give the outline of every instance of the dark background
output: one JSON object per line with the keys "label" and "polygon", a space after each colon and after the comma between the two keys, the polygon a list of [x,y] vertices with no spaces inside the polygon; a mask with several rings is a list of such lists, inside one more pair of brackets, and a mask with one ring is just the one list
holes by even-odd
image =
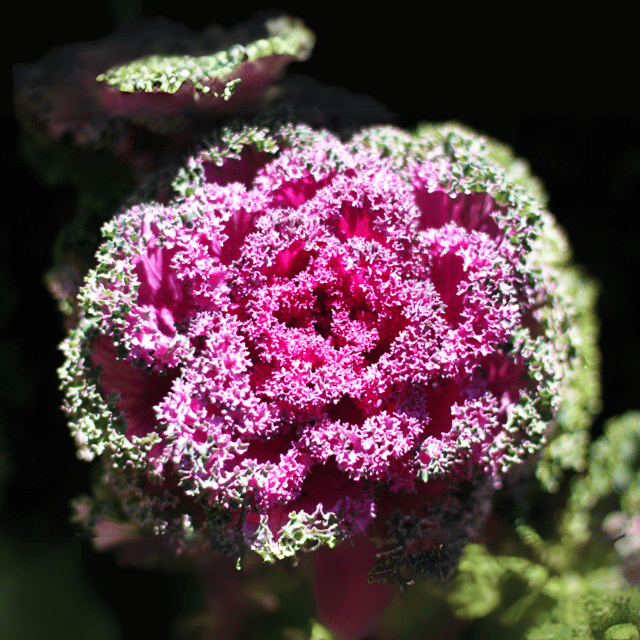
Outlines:
{"label": "dark background", "polygon": [[[419,121],[457,120],[512,146],[518,155],[529,160],[534,173],[541,177],[550,195],[550,209],[568,232],[577,259],[600,284],[603,411],[593,430],[599,434],[604,419],[639,407],[640,339],[637,311],[640,292],[640,117],[625,104],[626,77],[614,52],[602,59],[597,39],[577,37],[566,43],[562,30],[544,24],[534,37],[509,28],[510,36],[475,22],[469,15],[463,25],[444,13],[344,15],[339,6],[321,4],[305,7],[281,3],[279,7],[303,18],[319,37],[311,60],[290,69],[326,83],[373,96],[397,115],[400,126],[412,127]],[[186,575],[119,568],[108,554],[94,554],[69,523],[69,500],[90,488],[90,466],[78,460],[62,414],[55,370],[63,362],[56,346],[64,336],[61,319],[43,284],[42,275],[50,265],[52,240],[75,206],[71,188],[44,189],[16,151],[17,129],[9,99],[3,104],[5,194],[0,235],[0,537],[0,572],[9,576],[9,596],[13,589],[19,618],[33,614],[21,637],[32,638],[29,624],[43,624],[40,637],[90,637],[81,632],[63,631],[78,608],[91,612],[98,601],[113,613],[112,619],[96,609],[104,631],[115,623],[112,638],[164,638],[193,586]],[[35,62],[54,45],[104,37],[119,21],[109,3],[97,2],[88,9],[86,3],[52,4],[39,8],[33,21],[30,7],[17,7],[22,18],[14,26],[24,35],[10,50],[11,63]],[[227,27],[251,17],[253,10],[246,5],[228,6],[182,1],[178,3],[142,3],[140,10],[145,16],[164,15],[198,31],[214,21]],[[10,626],[6,607],[0,603],[0,633]],[[153,601],[153,615],[141,614],[141,599]]]}

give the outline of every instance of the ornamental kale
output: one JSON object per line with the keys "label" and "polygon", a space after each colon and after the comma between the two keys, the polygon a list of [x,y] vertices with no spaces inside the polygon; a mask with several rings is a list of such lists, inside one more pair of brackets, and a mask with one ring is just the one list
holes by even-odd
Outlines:
{"label": "ornamental kale", "polygon": [[[140,128],[164,136],[184,132],[198,120],[258,109],[291,62],[307,59],[315,43],[315,36],[300,20],[281,13],[262,13],[226,32],[217,25],[212,25],[199,34],[194,34],[182,25],[160,18],[128,24],[107,37],[95,42],[74,44],[56,48],[35,64],[19,65],[14,69],[15,99],[17,110],[26,128],[56,141],[68,134],[76,144],[83,146],[109,146],[125,157],[141,135]],[[154,141],[156,145],[163,139],[156,137]]]}
{"label": "ornamental kale", "polygon": [[567,416],[589,413],[584,391],[595,379],[583,330],[593,302],[592,288],[584,282],[582,295],[571,301],[579,276],[568,268],[565,240],[541,202],[518,185],[481,138],[455,127],[426,128],[414,136],[392,127],[365,128],[347,141],[302,125],[241,125],[219,131],[187,164],[172,184],[176,195],[169,202],[149,201],[129,208],[103,227],[104,241],[79,296],[80,320],[62,347],[67,361],[60,370],[65,406],[81,459],[100,459],[101,476],[83,518],[97,530],[107,522],[128,523],[131,530],[158,534],[182,548],[205,543],[224,553],[240,555],[251,548],[268,561],[366,535],[380,551],[371,578],[407,582],[415,575],[447,578],[465,543],[478,535],[491,509],[491,494],[524,469],[533,470],[545,443],[561,443],[544,463],[543,482],[552,488],[563,467],[581,468],[587,438]]}

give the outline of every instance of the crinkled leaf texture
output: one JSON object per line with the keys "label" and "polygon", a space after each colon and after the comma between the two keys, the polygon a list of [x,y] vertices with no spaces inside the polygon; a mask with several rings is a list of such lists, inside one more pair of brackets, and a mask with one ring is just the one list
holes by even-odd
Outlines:
{"label": "crinkled leaf texture", "polygon": [[161,18],[133,23],[96,42],[74,44],[56,48],[35,64],[19,65],[14,68],[15,99],[17,110],[26,126],[56,141],[68,133],[78,145],[104,143],[124,155],[126,147],[135,145],[137,135],[119,121],[133,123],[164,135],[183,132],[189,125],[190,117],[214,117],[260,106],[270,89],[281,79],[289,63],[308,59],[315,43],[315,35],[299,19],[277,13],[264,13],[226,32],[220,26],[212,25],[198,35],[181,25]]}
{"label": "crinkled leaf texture", "polygon": [[205,542],[227,554],[253,549],[270,561],[363,534],[377,542],[381,552],[371,579],[449,576],[463,545],[481,530],[493,494],[511,470],[533,459],[547,441],[563,438],[569,427],[557,418],[578,395],[571,391],[576,379],[594,376],[577,319],[590,313],[591,298],[567,299],[567,255],[559,250],[562,237],[550,215],[493,160],[482,138],[449,126],[412,135],[389,126],[364,129],[347,142],[304,126],[240,124],[217,132],[176,178],[174,200],[136,205],[104,226],[104,242],[79,297],[82,312],[78,326],[63,344],[66,362],[60,370],[66,410],[82,459],[100,458],[102,474],[85,518],[90,527],[108,520],[124,521],[184,545]]}
{"label": "crinkled leaf texture", "polygon": [[[492,614],[504,632],[503,637],[523,637],[527,640],[593,640],[623,638],[630,640],[637,638],[640,631],[640,588],[626,585],[618,572],[611,568],[603,568],[583,574],[568,570],[558,573],[543,563],[537,563],[520,556],[493,556],[480,545],[470,544],[465,549],[460,564],[460,573],[455,579],[449,602],[458,618],[476,620]],[[514,601],[514,593],[520,594]]]}
{"label": "crinkled leaf texture", "polygon": [[[508,543],[508,553],[494,555],[478,544],[469,544],[464,550],[448,600],[458,618],[474,621],[476,631],[498,624],[504,638],[523,637],[527,640],[612,640],[616,639],[635,640],[640,638],[640,590],[638,586],[639,547],[638,520],[640,516],[638,497],[640,482],[640,413],[629,412],[607,422],[602,436],[592,444],[588,472],[572,482],[565,510],[560,517],[557,538],[544,541],[534,530],[520,522],[516,528],[523,544]],[[603,517],[603,513],[612,506],[620,509]],[[610,535],[609,539],[600,531],[601,527]]]}

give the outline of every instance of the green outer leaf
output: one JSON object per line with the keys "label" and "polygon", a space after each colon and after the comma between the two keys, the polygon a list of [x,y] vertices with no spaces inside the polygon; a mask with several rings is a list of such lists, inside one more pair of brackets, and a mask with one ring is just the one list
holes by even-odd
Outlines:
{"label": "green outer leaf", "polygon": [[[245,45],[235,44],[227,49],[202,56],[180,55],[151,55],[110,69],[95,79],[100,82],[106,82],[109,86],[118,87],[121,92],[131,93],[136,91],[149,92],[158,91],[175,94],[186,82],[191,82],[195,88],[203,93],[209,93],[211,80],[228,80],[243,62],[250,62],[276,55],[287,55],[302,60],[307,58],[315,43],[315,35],[300,20],[286,17],[266,21],[268,36]],[[240,80],[236,78],[225,83],[223,98],[228,99]]]}
{"label": "green outer leaf", "polygon": [[561,526],[563,534],[579,543],[588,540],[590,536],[590,519],[588,514],[601,499],[609,495],[616,495],[623,513],[630,517],[640,513],[640,425],[640,412],[631,411],[611,419],[605,424],[603,435],[591,446],[591,459],[588,474],[575,482]]}

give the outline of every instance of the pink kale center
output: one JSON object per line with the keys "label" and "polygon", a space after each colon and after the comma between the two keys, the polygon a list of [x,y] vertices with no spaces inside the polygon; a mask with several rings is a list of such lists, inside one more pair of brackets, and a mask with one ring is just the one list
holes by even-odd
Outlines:
{"label": "pink kale center", "polygon": [[[140,285],[129,325],[134,348],[130,363],[115,358],[115,350],[99,344],[93,363],[103,365],[102,390],[119,392],[130,436],[159,431],[163,444],[153,452],[185,480],[206,485],[210,503],[236,504],[240,500],[267,516],[275,535],[293,512],[313,513],[320,504],[353,530],[364,530],[376,516],[378,498],[391,492],[397,500],[422,486],[422,476],[469,478],[477,467],[497,475],[506,410],[531,383],[521,362],[507,355],[512,334],[523,320],[522,290],[495,217],[499,209],[491,195],[475,193],[454,198],[441,191],[429,192],[419,178],[406,185],[383,166],[313,176],[294,152],[286,152],[272,162],[247,152],[237,161],[205,166],[206,200],[192,206],[200,212],[196,223],[184,224],[184,209],[177,208],[169,242],[156,243],[152,232],[134,270]],[[132,365],[145,362],[147,372]]]}

